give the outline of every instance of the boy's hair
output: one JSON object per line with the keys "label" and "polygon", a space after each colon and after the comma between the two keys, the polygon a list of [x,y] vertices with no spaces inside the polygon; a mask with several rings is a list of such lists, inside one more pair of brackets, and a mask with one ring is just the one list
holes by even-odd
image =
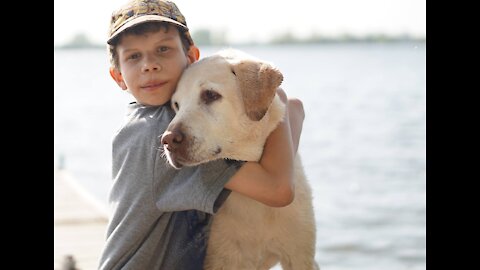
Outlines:
{"label": "boy's hair", "polygon": [[[184,49],[187,52],[194,43],[190,35],[185,18],[177,7],[174,2],[166,0],[130,0],[123,6],[112,13],[107,41],[110,61],[113,66],[118,68],[118,57],[116,53],[116,46],[125,33],[139,34],[157,31],[163,26],[156,24],[151,24],[146,22],[163,22],[177,27],[181,38]],[[148,23],[145,27],[141,25]],[[165,27],[167,32],[169,27]]]}

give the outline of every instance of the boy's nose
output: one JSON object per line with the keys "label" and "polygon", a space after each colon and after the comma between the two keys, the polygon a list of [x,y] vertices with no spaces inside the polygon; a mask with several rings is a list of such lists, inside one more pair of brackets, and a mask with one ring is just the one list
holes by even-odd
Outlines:
{"label": "boy's nose", "polygon": [[162,70],[161,69],[161,66],[158,64],[145,64],[143,68],[143,72],[158,71]]}
{"label": "boy's nose", "polygon": [[156,71],[160,71],[162,68],[161,64],[152,57],[146,57],[146,58],[143,65],[142,70],[143,72]]}

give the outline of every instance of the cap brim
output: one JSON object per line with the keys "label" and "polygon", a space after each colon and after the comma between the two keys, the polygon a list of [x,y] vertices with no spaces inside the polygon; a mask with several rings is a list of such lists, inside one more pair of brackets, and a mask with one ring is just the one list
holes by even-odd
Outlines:
{"label": "cap brim", "polygon": [[142,15],[144,16],[137,17],[126,23],[121,27],[114,32],[107,41],[108,44],[119,34],[125,30],[131,27],[139,24],[142,23],[153,21],[167,22],[175,24],[180,26],[186,30],[187,32],[189,28],[185,25],[178,22],[167,17],[162,16],[158,15]]}

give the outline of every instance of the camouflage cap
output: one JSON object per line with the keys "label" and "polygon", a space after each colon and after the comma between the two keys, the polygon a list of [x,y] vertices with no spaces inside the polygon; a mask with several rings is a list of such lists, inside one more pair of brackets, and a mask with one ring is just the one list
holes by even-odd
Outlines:
{"label": "camouflage cap", "polygon": [[141,23],[153,21],[159,21],[168,22],[179,26],[185,30],[185,35],[192,46],[194,43],[189,33],[185,18],[173,1],[161,0],[130,0],[129,2],[113,13],[111,18],[108,38],[107,43],[110,44],[115,37],[126,29]]}

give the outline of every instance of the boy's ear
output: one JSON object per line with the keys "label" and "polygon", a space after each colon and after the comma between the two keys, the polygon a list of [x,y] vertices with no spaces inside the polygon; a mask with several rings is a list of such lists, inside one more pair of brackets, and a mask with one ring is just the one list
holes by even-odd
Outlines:
{"label": "boy's ear", "polygon": [[199,48],[194,45],[191,45],[189,50],[187,54],[188,60],[190,65],[191,64],[195,62],[199,59],[200,53]]}
{"label": "boy's ear", "polygon": [[113,79],[122,90],[127,90],[127,87],[119,70],[113,67],[110,67],[109,73]]}

